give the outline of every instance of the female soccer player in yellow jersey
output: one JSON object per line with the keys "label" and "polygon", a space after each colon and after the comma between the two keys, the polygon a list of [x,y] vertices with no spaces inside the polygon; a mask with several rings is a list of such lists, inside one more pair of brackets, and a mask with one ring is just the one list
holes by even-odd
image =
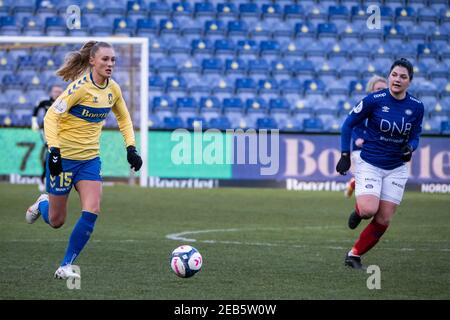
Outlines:
{"label": "female soccer player in yellow jersey", "polygon": [[72,81],[63,93],[52,105],[47,112],[44,121],[45,135],[49,149],[47,160],[47,173],[46,186],[48,194],[42,194],[33,205],[29,207],[26,213],[27,223],[33,223],[42,215],[44,221],[54,228],[59,228],[64,224],[67,214],[67,206],[68,196],[73,185],[80,196],[82,213],[71,234],[66,252],[61,264],[54,276],[61,279],[80,277],[72,268],[72,264],[88,241],[93,230],[99,213],[102,192],[101,163],[99,156],[99,142],[102,126],[110,111],[114,112],[121,132],[124,138],[127,152],[127,159],[133,169],[138,172],[143,162],[136,149],[133,125],[119,86],[111,77],[116,61],[114,49],[109,43],[89,41],[78,51],[72,52],[67,56],[64,64],[56,73],[66,81]]}

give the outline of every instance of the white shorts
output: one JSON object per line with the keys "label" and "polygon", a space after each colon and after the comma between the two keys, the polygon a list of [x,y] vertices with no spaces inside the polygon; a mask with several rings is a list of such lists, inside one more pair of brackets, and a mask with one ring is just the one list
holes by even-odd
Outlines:
{"label": "white shorts", "polygon": [[352,167],[351,172],[354,174],[356,171],[356,166],[360,158],[361,150],[356,150],[351,152],[351,159]]}
{"label": "white shorts", "polygon": [[400,204],[403,197],[404,191],[408,178],[408,172],[407,167],[405,164],[397,168],[390,170],[385,170],[374,166],[368,163],[359,157],[355,162],[355,179],[356,181],[355,196],[364,195],[373,195],[377,197],[381,200],[392,202],[398,205]]}

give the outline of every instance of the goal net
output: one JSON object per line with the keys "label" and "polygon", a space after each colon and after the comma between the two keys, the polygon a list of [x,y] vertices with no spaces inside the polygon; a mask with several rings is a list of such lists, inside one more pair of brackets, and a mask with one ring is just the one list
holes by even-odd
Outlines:
{"label": "goal net", "polygon": [[[0,36],[0,81],[1,85],[0,116],[0,126],[5,127],[30,127],[33,109],[41,100],[48,99],[51,86],[60,85],[65,89],[68,83],[64,82],[54,73],[62,64],[67,53],[78,49],[85,43],[91,40],[107,42],[113,45],[116,53],[116,66],[112,77],[120,86],[132,118],[140,151],[145,165],[141,169],[139,173],[140,186],[147,186],[148,165],[147,167],[148,133],[148,80],[149,58],[148,38],[108,37],[62,37]],[[117,129],[117,124],[112,111],[105,122],[105,128],[112,129]],[[114,177],[123,176],[123,169],[120,175],[111,168],[110,176]],[[38,119],[41,123],[43,116],[43,112],[39,112]],[[109,173],[105,173],[109,168],[103,168],[103,174],[107,177]],[[111,145],[118,147],[116,141],[111,141]],[[113,147],[108,153],[112,154],[115,152]],[[130,172],[125,172],[131,177]]]}

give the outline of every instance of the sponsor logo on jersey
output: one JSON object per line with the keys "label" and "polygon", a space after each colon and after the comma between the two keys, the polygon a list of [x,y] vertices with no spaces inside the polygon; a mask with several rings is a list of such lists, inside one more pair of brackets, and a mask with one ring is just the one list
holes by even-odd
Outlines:
{"label": "sponsor logo on jersey", "polygon": [[364,186],[366,187],[364,188],[369,189],[373,189],[373,185],[372,184],[368,184]]}
{"label": "sponsor logo on jersey", "polygon": [[355,112],[353,113],[357,113],[361,112],[361,111],[363,107],[363,101],[361,100],[359,104],[354,107],[350,113]]}
{"label": "sponsor logo on jersey", "polygon": [[109,112],[99,113],[93,113],[86,109],[83,109],[81,113],[82,116],[86,118],[97,118],[104,119],[108,116]]}
{"label": "sponsor logo on jersey", "polygon": [[423,103],[421,101],[411,96],[409,98],[414,101],[418,103]]}
{"label": "sponsor logo on jersey", "polygon": [[66,101],[62,100],[57,100],[53,106],[54,106],[54,111],[59,114],[64,113],[67,109],[67,105]]}
{"label": "sponsor logo on jersey", "polygon": [[390,108],[387,106],[383,106],[382,108],[382,112],[387,112],[385,113],[389,112]]}
{"label": "sponsor logo on jersey", "polygon": [[384,92],[379,94],[375,94],[374,93],[373,98],[378,98],[387,96],[386,95],[386,93]]}

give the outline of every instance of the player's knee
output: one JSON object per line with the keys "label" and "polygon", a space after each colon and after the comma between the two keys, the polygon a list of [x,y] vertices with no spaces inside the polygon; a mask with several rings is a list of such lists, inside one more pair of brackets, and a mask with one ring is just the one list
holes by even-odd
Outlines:
{"label": "player's knee", "polygon": [[51,218],[50,216],[49,221],[50,222],[49,224],[52,228],[57,229],[63,226],[65,222],[65,219],[58,217]]}
{"label": "player's knee", "polygon": [[360,216],[363,218],[370,218],[374,216],[377,212],[378,210],[378,206],[367,204],[363,205],[359,205],[358,203]]}

